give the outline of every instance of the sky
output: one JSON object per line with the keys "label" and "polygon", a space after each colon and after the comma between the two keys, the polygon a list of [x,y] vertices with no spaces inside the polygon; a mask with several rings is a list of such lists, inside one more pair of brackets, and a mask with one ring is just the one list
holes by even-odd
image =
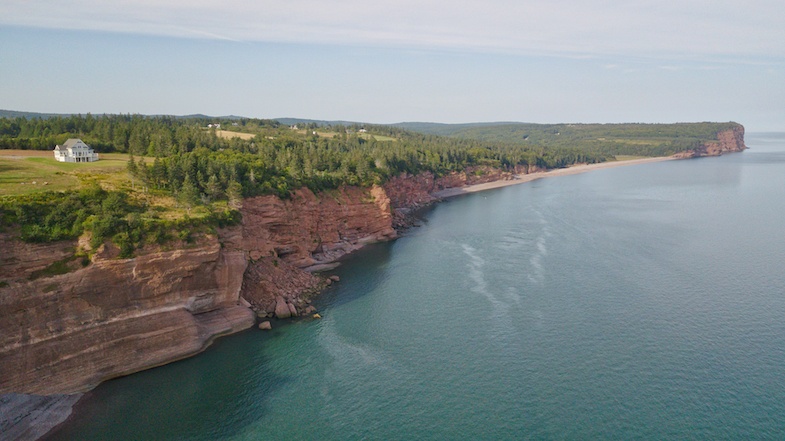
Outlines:
{"label": "sky", "polygon": [[737,121],[752,131],[785,131],[785,11],[780,0],[516,0],[397,0],[223,0],[1,0],[0,5],[0,109],[53,113],[109,113],[237,115],[260,118],[290,117],[384,123],[419,121],[450,123],[514,121],[542,123]]}

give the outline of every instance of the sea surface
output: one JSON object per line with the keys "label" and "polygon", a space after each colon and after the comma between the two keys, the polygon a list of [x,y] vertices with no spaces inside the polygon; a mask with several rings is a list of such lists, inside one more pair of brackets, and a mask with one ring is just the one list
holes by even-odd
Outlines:
{"label": "sea surface", "polygon": [[74,418],[50,439],[59,440],[378,440],[673,439],[785,439],[785,134],[747,134],[748,151],[719,157],[645,164],[554,178],[453,198],[424,212],[424,223],[395,242],[371,246],[349,258],[335,271],[342,280],[317,300],[322,320],[302,320],[264,332],[254,329],[220,340],[200,356],[105,383],[92,392],[77,408]]}

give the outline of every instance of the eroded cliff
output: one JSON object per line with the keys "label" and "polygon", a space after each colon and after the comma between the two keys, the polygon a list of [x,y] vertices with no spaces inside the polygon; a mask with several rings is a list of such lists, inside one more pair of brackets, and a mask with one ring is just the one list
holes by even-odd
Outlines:
{"label": "eroded cliff", "polygon": [[290,200],[282,200],[272,195],[246,199],[243,204],[242,235],[234,237],[226,237],[224,244],[226,248],[243,250],[249,256],[250,264],[243,287],[242,295],[262,316],[275,310],[277,296],[294,305],[299,313],[310,294],[320,289],[326,282],[309,273],[313,270],[324,269],[341,257],[369,243],[390,240],[398,235],[393,227],[389,198],[381,187],[366,189],[355,187],[344,187],[317,195],[305,188],[295,191]]}
{"label": "eroded cliff", "polygon": [[[0,290],[0,392],[43,394],[72,393],[87,390],[104,380],[173,361],[200,352],[214,337],[249,327],[254,323],[253,313],[239,304],[239,292],[247,261],[241,253],[223,251],[216,237],[202,237],[194,244],[169,251],[147,250],[132,259],[115,259],[110,248],[97,253],[87,266],[65,274],[31,280],[29,273],[4,274],[7,285]],[[31,260],[38,260],[51,244],[38,249],[34,246],[26,247]],[[59,248],[74,248],[77,243],[58,243]],[[17,253],[16,258],[24,262],[25,256]]]}
{"label": "eroded cliff", "polygon": [[[117,249],[108,243],[87,262],[70,257],[80,245],[74,240],[52,244],[24,244],[7,233],[1,238],[6,252],[0,267],[0,382],[0,393],[52,394],[85,391],[105,380],[190,356],[204,349],[214,337],[246,329],[255,323],[254,311],[260,315],[272,315],[278,301],[290,305],[295,316],[302,313],[310,296],[329,282],[305,270],[319,268],[368,243],[395,238],[389,200],[381,186],[368,189],[348,187],[316,195],[307,189],[298,190],[286,201],[271,195],[244,200],[242,225],[220,230],[216,235],[198,237],[193,243],[169,244],[170,249],[151,248],[140,250],[134,259],[117,259]],[[65,274],[47,276],[45,269],[58,262],[71,270]]]}
{"label": "eroded cliff", "polygon": [[747,149],[744,140],[745,129],[742,125],[738,124],[731,129],[718,132],[716,137],[716,141],[703,142],[699,147],[679,153],[673,156],[680,158],[690,158],[708,156],[719,156],[725,153],[736,152],[740,152]]}
{"label": "eroded cliff", "polygon": [[[67,262],[71,272],[48,277],[43,270],[58,261],[68,260],[78,246],[75,241],[43,245],[21,243],[7,234],[0,237],[4,251],[0,267],[0,362],[0,393],[65,394],[87,390],[104,380],[173,361],[202,351],[214,337],[252,327],[256,315],[270,317],[278,310],[287,310],[295,315],[303,313],[311,296],[329,282],[311,271],[327,268],[340,257],[369,243],[396,238],[396,229],[410,224],[409,211],[436,201],[433,193],[448,188],[513,178],[517,174],[541,172],[535,167],[519,167],[508,172],[483,166],[436,178],[431,172],[394,177],[382,187],[365,188],[347,187],[316,194],[307,189],[296,190],[286,201],[271,195],[244,200],[241,225],[218,231],[216,235],[199,237],[194,243],[170,245],[170,249],[144,249],[131,259],[119,259],[111,246],[96,254],[84,267],[78,259]],[[701,148],[682,154],[689,157],[744,150],[744,129],[740,126],[720,133],[716,142],[705,143]]]}

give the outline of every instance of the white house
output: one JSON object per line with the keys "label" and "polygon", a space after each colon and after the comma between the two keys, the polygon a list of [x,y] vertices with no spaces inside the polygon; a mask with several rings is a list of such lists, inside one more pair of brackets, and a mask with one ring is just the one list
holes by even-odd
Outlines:
{"label": "white house", "polygon": [[85,143],[80,139],[72,139],[67,140],[63,145],[57,145],[54,149],[54,155],[55,159],[61,162],[93,162],[99,160],[98,156],[90,146]]}

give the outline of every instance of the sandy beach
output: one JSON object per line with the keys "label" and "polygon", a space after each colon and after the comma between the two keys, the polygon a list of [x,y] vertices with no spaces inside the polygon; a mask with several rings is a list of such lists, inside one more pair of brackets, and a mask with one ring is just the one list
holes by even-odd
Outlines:
{"label": "sandy beach", "polygon": [[532,181],[538,179],[557,176],[562,176],[583,173],[600,169],[634,165],[672,160],[677,159],[673,157],[654,157],[652,158],[646,158],[629,160],[604,162],[602,163],[577,165],[566,168],[550,170],[546,172],[542,172],[520,175],[515,175],[514,179],[506,180],[502,180],[447,189],[433,193],[433,196],[440,198],[448,198],[464,194],[471,193],[514,185]]}

